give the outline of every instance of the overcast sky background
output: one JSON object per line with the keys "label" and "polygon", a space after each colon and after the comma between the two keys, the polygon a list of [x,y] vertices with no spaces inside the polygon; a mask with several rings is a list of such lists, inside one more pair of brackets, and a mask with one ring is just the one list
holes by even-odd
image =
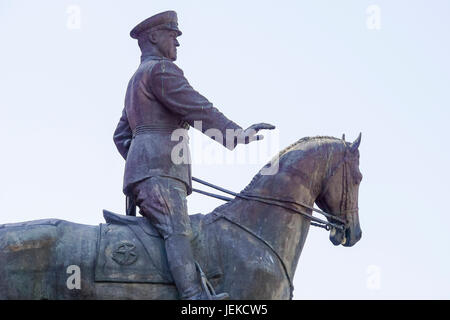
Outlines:
{"label": "overcast sky background", "polygon": [[[340,137],[344,132],[348,140],[353,140],[362,132],[360,169],[363,174],[359,200],[362,240],[352,248],[334,247],[323,230],[311,227],[294,279],[294,299],[413,299],[450,298],[450,254],[449,169],[450,70],[449,21],[450,1],[368,1],[364,0],[314,1],[98,1],[76,0],[40,1],[0,0],[0,87],[1,93],[0,224],[47,218],[57,218],[90,225],[103,223],[102,209],[124,213],[124,197],[121,190],[124,164],[112,141],[112,135],[121,114],[127,82],[138,66],[140,53],[136,41],[129,37],[129,30],[144,19],[163,10],[176,10],[182,32],[177,62],[192,85],[227,116],[245,128],[255,122],[268,122],[277,126],[277,132],[267,132],[260,149],[276,142],[280,146],[257,164],[215,164],[193,163],[193,175],[236,191],[243,189],[267,160],[279,150],[305,136],[326,135]],[[188,198],[189,213],[208,212],[223,202],[194,194]],[[208,138],[190,130],[191,137],[198,144],[191,151],[223,152],[220,146],[211,144]],[[236,155],[248,152],[247,146],[239,146]]]}

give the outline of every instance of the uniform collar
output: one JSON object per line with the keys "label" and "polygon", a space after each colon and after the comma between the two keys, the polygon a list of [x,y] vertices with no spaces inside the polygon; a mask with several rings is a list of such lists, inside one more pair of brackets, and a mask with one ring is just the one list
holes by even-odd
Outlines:
{"label": "uniform collar", "polygon": [[166,60],[171,61],[171,60],[165,57],[157,56],[149,54],[142,54],[141,57],[141,63],[148,60]]}

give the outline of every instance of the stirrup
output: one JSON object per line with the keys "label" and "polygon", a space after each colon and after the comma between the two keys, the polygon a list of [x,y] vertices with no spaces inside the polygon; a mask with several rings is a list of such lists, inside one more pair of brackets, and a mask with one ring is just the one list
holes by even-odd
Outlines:
{"label": "stirrup", "polygon": [[228,300],[230,296],[226,293],[216,294],[216,293],[212,285],[207,278],[205,274],[198,263],[195,260],[195,264],[200,274],[201,278],[201,284],[202,288],[206,294],[208,300]]}

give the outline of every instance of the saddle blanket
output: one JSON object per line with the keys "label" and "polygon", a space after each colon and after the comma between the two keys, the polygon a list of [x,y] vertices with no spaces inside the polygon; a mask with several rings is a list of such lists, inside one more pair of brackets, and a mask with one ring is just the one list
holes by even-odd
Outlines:
{"label": "saddle blanket", "polygon": [[[164,241],[155,228],[150,224],[146,218],[142,217],[119,215],[104,210],[104,217],[107,223],[105,224],[100,224],[97,246],[97,255],[95,265],[95,282],[102,282],[156,283],[163,284],[174,284],[173,280],[169,270]],[[217,270],[204,270],[206,274],[207,278],[216,278],[218,274]],[[195,221],[198,223],[192,223],[195,240],[198,230],[199,221]],[[191,215],[191,222],[200,219],[202,215]]]}
{"label": "saddle blanket", "polygon": [[172,284],[173,280],[170,274],[163,240],[155,229],[142,217],[136,217],[116,215],[105,210],[104,215],[107,224],[100,224],[97,255],[95,267],[95,281],[120,282],[128,282],[161,283]]}

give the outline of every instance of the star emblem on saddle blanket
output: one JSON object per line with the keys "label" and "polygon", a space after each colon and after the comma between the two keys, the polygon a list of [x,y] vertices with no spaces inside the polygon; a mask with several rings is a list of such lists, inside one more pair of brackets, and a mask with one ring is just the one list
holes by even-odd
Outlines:
{"label": "star emblem on saddle blanket", "polygon": [[131,265],[137,260],[138,256],[135,250],[136,249],[135,245],[131,243],[126,242],[118,245],[118,246],[112,255],[112,259],[117,263],[121,265]]}

